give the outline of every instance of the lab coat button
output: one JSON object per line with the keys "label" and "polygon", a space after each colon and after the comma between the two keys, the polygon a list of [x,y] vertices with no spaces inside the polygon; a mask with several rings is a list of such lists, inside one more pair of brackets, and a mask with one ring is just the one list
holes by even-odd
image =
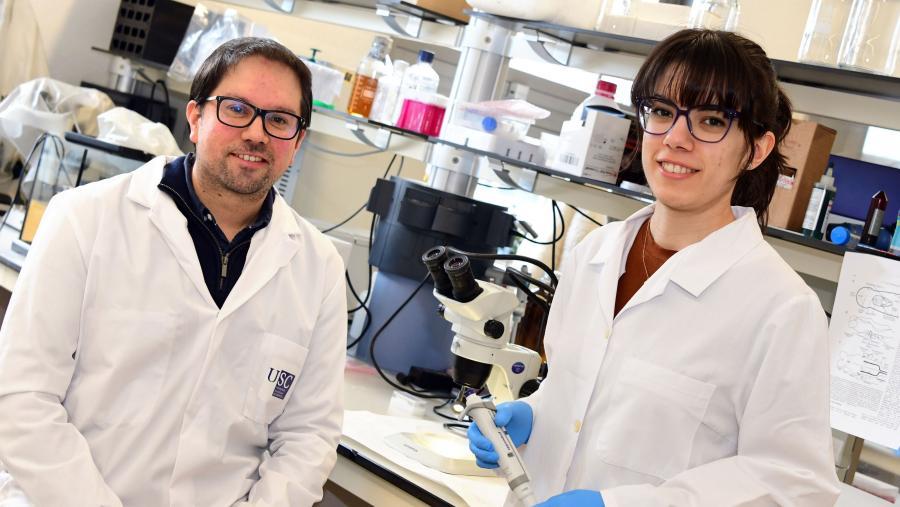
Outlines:
{"label": "lab coat button", "polygon": [[575,433],[579,433],[582,425],[582,421],[580,420],[576,420],[574,425],[574,429]]}

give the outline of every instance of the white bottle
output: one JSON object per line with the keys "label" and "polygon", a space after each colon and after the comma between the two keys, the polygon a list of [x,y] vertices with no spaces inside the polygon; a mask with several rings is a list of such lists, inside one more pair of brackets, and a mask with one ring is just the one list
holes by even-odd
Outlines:
{"label": "white bottle", "polygon": [[369,119],[381,123],[393,125],[393,113],[397,106],[401,86],[403,78],[409,66],[408,62],[401,60],[397,60],[393,62],[393,69],[390,74],[379,79],[376,93],[370,114]]}
{"label": "white bottle", "polygon": [[403,78],[397,103],[393,116],[393,124],[399,119],[403,104],[406,99],[421,101],[426,101],[437,92],[439,84],[439,76],[432,66],[434,57],[434,53],[424,50],[419,50],[418,63],[408,68],[405,73]]}
{"label": "white bottle", "polygon": [[617,84],[600,79],[597,84],[595,94],[589,97],[576,107],[570,118],[571,121],[585,121],[589,109],[597,109],[615,115],[624,117],[624,113],[619,109],[613,99],[617,88]]}

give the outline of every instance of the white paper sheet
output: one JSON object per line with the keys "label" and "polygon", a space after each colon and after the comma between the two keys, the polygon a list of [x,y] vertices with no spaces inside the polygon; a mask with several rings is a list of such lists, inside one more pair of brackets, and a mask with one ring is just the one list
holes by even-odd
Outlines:
{"label": "white paper sheet", "polygon": [[343,437],[362,445],[366,449],[353,448],[365,456],[367,450],[376,454],[412,473],[446,486],[462,498],[469,506],[476,507],[502,506],[509,490],[505,480],[497,477],[475,477],[446,474],[425,466],[394,449],[385,442],[385,437],[396,433],[422,431],[439,433],[445,431],[440,423],[420,419],[399,417],[381,415],[366,411],[344,411]]}
{"label": "white paper sheet", "polygon": [[847,253],[844,257],[829,332],[832,350],[831,378],[831,424],[833,428],[895,449],[900,447],[900,261],[859,253]]}

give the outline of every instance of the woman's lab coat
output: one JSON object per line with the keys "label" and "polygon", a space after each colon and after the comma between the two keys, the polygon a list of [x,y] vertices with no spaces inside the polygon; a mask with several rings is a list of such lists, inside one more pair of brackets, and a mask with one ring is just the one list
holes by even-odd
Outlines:
{"label": "woman's lab coat", "polygon": [[253,505],[308,506],[321,496],[322,486],[333,465],[341,428],[346,309],[342,262],[332,244],[277,197],[269,225],[254,235],[242,275],[221,309],[211,300],[185,220],[170,197],[157,188],[166,159],[160,156],[134,172],[60,194],[50,204],[18,282],[0,335],[0,459],[36,505],[149,506],[227,506],[248,495]]}
{"label": "woman's lab coat", "polygon": [[567,257],[545,334],[550,375],[535,394],[525,400],[533,406],[536,422],[523,456],[539,501],[571,489],[601,490],[607,507],[730,506],[831,506],[838,496],[829,423],[829,359],[825,316],[816,296],[762,237],[752,209],[733,207],[737,220],[674,255],[646,282],[614,319],[613,312],[617,283],[640,224],[652,214],[651,205],[624,221],[610,224],[591,234]]}

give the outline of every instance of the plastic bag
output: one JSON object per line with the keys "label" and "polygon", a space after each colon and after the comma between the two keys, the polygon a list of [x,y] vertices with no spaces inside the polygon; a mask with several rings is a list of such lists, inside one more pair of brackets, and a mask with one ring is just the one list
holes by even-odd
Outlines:
{"label": "plastic bag", "polygon": [[240,15],[233,9],[226,9],[222,14],[198,3],[195,9],[184,37],[173,61],[167,73],[168,77],[176,81],[189,82],[193,80],[201,65],[212,52],[223,43],[237,38],[251,36],[267,38],[272,38],[267,29],[251,20]]}
{"label": "plastic bag", "polygon": [[527,121],[532,121],[547,118],[551,113],[547,110],[520,99],[508,99],[506,100],[487,101],[474,103],[462,103],[461,106],[469,110],[488,115],[499,117],[509,117]]}
{"label": "plastic bag", "polygon": [[98,139],[109,143],[136,149],[154,155],[164,155],[179,156],[183,155],[169,129],[163,124],[154,122],[135,112],[118,106],[98,116],[97,120],[99,128]]}
{"label": "plastic bag", "polygon": [[0,104],[0,134],[10,141],[23,158],[27,156],[35,142],[41,134],[48,132],[61,137],[74,126],[82,133],[88,135],[96,135],[98,130],[96,120],[99,114],[112,108],[114,102],[104,93],[95,89],[79,87],[49,78],[41,78],[18,85]]}
{"label": "plastic bag", "polygon": [[330,109],[334,109],[334,102],[341,92],[344,79],[344,72],[331,67],[323,63],[304,60],[305,65],[309,68],[312,78],[312,86],[314,101],[314,105],[324,107]]}

